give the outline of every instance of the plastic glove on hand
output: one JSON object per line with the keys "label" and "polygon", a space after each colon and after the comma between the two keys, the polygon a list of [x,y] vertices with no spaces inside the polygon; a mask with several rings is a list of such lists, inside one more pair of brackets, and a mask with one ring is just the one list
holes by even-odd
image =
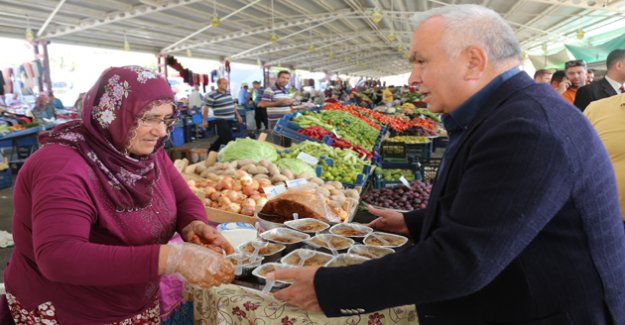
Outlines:
{"label": "plastic glove on hand", "polygon": [[166,273],[178,273],[188,283],[193,286],[204,288],[208,288],[233,281],[235,268],[232,263],[224,258],[222,254],[218,254],[212,250],[196,244],[184,243],[180,245],[169,245],[169,252],[167,258]]}
{"label": "plastic glove on hand", "polygon": [[198,244],[210,249],[218,253],[224,252],[228,255],[233,253],[234,249],[230,243],[214,228],[200,221],[192,222],[182,230],[182,237],[187,242]]}

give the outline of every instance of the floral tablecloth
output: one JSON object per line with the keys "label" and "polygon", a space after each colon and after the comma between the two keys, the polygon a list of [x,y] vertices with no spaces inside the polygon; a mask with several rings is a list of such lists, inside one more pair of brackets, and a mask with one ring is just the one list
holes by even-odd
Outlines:
{"label": "floral tablecloth", "polygon": [[256,290],[232,284],[209,289],[196,289],[189,286],[185,286],[185,298],[192,301],[194,306],[194,318],[197,324],[220,324],[229,325],[233,324],[268,325],[272,324],[283,325],[329,325],[333,324],[340,325],[373,324],[377,325],[388,324],[418,324],[416,313],[414,306],[406,306],[391,308],[374,313],[334,318],[327,318],[321,313],[303,311],[280,301],[276,300],[270,295],[264,295]]}

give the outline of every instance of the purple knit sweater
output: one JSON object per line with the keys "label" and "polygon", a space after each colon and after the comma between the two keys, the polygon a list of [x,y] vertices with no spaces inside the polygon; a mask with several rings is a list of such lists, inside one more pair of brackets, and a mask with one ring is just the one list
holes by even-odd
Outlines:
{"label": "purple knit sweater", "polygon": [[20,170],[14,190],[14,204],[13,231],[15,249],[5,273],[5,287],[27,310],[50,300],[57,311],[57,316],[61,324],[88,324],[107,323],[128,318],[143,311],[156,299],[159,285],[158,267],[159,245],[167,243],[175,231],[179,231],[193,220],[207,221],[203,204],[190,190],[162,149],[155,160],[161,173],[155,188],[151,206],[143,210],[130,212],[117,212],[105,195],[93,172],[85,160],[71,148],[59,145],[46,145],[31,156]]}

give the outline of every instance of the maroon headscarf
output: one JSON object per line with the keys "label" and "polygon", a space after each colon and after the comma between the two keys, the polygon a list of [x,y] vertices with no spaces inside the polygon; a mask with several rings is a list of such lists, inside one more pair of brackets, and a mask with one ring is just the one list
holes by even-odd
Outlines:
{"label": "maroon headscarf", "polygon": [[41,134],[40,144],[60,144],[70,146],[78,151],[92,167],[108,196],[118,211],[130,211],[144,208],[150,205],[155,184],[160,174],[155,161],[157,153],[163,148],[164,139],[159,140],[154,152],[150,155],[138,157],[132,156],[126,151],[130,141],[135,135],[135,130],[141,117],[156,104],[171,103],[176,116],[178,112],[174,104],[172,90],[164,78],[150,70],[137,66],[111,67],[104,71],[98,80],[85,96],[81,121],[73,121],[57,126],[52,132]]}

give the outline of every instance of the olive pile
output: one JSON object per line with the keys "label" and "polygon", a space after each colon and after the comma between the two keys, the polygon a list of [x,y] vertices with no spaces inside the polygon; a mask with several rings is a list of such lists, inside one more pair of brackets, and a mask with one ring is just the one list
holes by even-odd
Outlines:
{"label": "olive pile", "polygon": [[403,185],[391,188],[387,188],[375,189],[366,194],[362,198],[363,201],[372,205],[387,208],[401,210],[408,210],[421,209],[425,207],[429,198],[432,185],[431,184],[419,181],[416,181],[412,183],[410,188]]}

